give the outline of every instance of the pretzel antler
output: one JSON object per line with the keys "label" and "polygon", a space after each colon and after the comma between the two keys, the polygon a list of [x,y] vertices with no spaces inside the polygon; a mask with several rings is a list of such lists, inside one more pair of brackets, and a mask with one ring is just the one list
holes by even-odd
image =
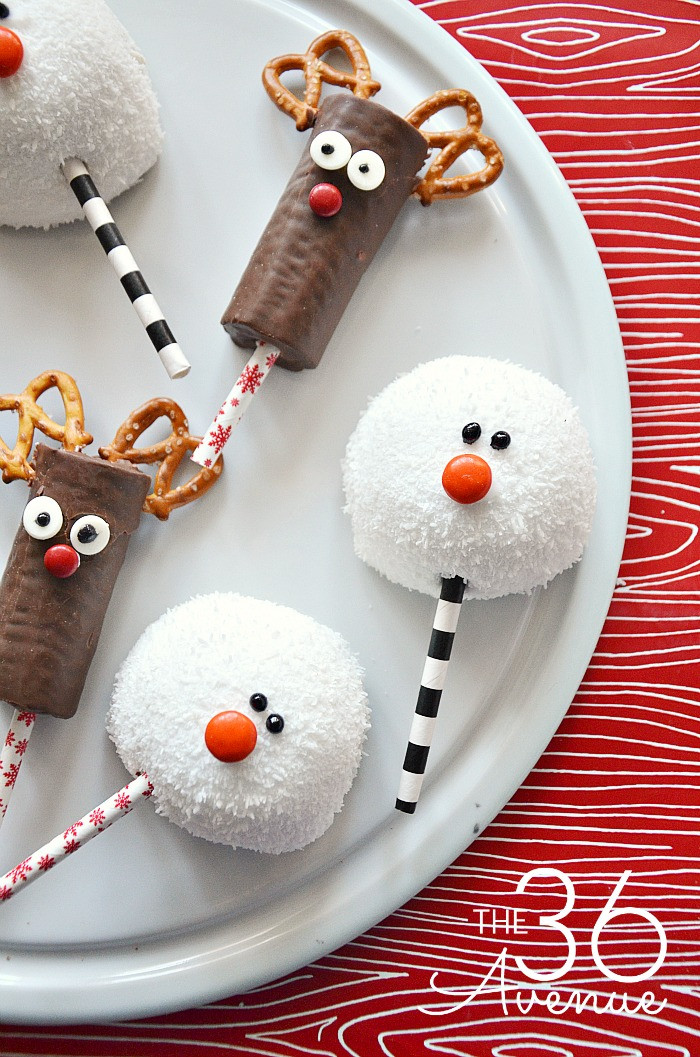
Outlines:
{"label": "pretzel antler", "polygon": [[[135,410],[119,428],[111,444],[100,448],[99,453],[102,458],[108,461],[126,460],[134,464],[160,464],[155,477],[153,491],[147,496],[142,509],[162,520],[167,520],[172,509],[196,500],[214,484],[221,472],[222,464],[221,459],[213,467],[201,469],[183,485],[172,488],[172,480],[175,472],[186,453],[193,451],[201,441],[200,437],[190,436],[187,420],[181,408],[170,398],[154,398]],[[145,430],[162,417],[168,418],[172,424],[171,433],[166,439],[150,447],[136,448],[134,444]]]}
{"label": "pretzel antler", "polygon": [[[8,483],[14,479],[33,480],[35,472],[28,459],[32,447],[35,428],[51,439],[61,442],[64,449],[69,451],[78,450],[92,441],[92,436],[83,430],[84,418],[82,400],[75,380],[68,374],[58,371],[45,371],[30,382],[22,393],[0,396],[0,411],[9,410],[17,412],[19,417],[17,442],[11,451],[0,438],[0,466],[3,482]],[[38,398],[49,389],[55,387],[60,392],[65,412],[65,424],[61,425],[53,421],[37,403]]]}
{"label": "pretzel antler", "polygon": [[[313,125],[318,108],[323,83],[340,87],[349,87],[357,98],[368,99],[380,89],[381,85],[372,79],[368,60],[365,51],[357,39],[349,31],[331,30],[313,40],[305,54],[286,54],[269,61],[263,71],[263,83],[268,94],[276,105],[295,120],[297,129],[304,131]],[[305,95],[303,100],[281,84],[280,75],[291,70],[302,70],[305,78]],[[342,48],[354,69],[352,73],[342,71],[323,61],[322,56],[335,48]]]}
{"label": "pretzel antler", "polygon": [[[497,144],[481,132],[482,112],[479,103],[471,93],[463,89],[450,89],[436,92],[413,109],[405,120],[419,130],[431,148],[439,148],[439,152],[414,191],[425,206],[437,198],[461,198],[466,197],[490,185],[501,173],[503,166],[503,156]],[[463,127],[447,131],[427,132],[420,127],[431,117],[450,106],[460,106],[465,112],[467,121]],[[470,148],[481,152],[485,164],[476,172],[445,177],[445,173],[458,158]]]}

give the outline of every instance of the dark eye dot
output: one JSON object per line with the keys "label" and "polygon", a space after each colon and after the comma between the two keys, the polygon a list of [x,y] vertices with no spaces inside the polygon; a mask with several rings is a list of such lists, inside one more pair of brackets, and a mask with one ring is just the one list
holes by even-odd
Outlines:
{"label": "dark eye dot", "polygon": [[492,435],[490,443],[491,447],[497,450],[504,450],[511,444],[511,436],[505,431],[498,431]]}
{"label": "dark eye dot", "polygon": [[333,145],[329,143],[323,143],[321,147],[321,151],[323,154],[328,156],[333,154],[336,151]]}
{"label": "dark eye dot", "polygon": [[0,19],[4,19],[9,17],[10,13],[9,9],[6,4],[0,2]]}
{"label": "dark eye dot", "polygon": [[284,727],[284,721],[282,716],[276,713],[271,713],[266,720],[266,728],[272,733],[280,733]]}
{"label": "dark eye dot", "polygon": [[35,520],[36,524],[41,527],[45,527],[49,525],[51,520],[50,514],[45,511],[38,514]]}
{"label": "dark eye dot", "polygon": [[363,173],[368,173],[369,171],[369,165],[366,163],[361,163],[359,166],[359,171]]}
{"label": "dark eye dot", "polygon": [[262,712],[267,708],[268,702],[267,698],[263,693],[256,692],[251,695],[249,699],[249,704],[255,711]]}
{"label": "dark eye dot", "polygon": [[78,541],[83,544],[88,544],[93,542],[97,537],[98,533],[95,527],[91,524],[86,524],[80,528],[77,534]]}
{"label": "dark eye dot", "polygon": [[470,422],[462,428],[462,438],[465,443],[471,444],[478,440],[481,435],[481,428],[478,422]]}

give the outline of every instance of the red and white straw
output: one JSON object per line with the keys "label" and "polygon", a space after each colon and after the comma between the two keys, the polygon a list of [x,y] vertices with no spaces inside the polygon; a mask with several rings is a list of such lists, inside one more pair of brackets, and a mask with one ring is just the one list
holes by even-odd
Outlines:
{"label": "red and white straw", "polygon": [[194,462],[204,467],[210,467],[217,461],[230,437],[233,430],[243,417],[251,402],[279,356],[279,349],[264,342],[258,342],[255,350],[200,443],[191,456]]}
{"label": "red and white straw", "polygon": [[11,721],[0,756],[0,824],[4,818],[8,807],[35,722],[36,714],[30,711],[15,709]]}
{"label": "red and white straw", "polygon": [[128,813],[142,800],[150,797],[154,790],[147,774],[142,774],[55,837],[0,878],[0,901],[5,901],[43,875],[63,860]]}

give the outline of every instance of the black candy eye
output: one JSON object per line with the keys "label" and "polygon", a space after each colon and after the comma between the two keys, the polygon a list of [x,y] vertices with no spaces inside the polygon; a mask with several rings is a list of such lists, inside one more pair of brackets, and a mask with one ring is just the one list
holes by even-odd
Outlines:
{"label": "black candy eye", "polygon": [[272,733],[280,733],[284,727],[284,721],[282,716],[277,713],[271,713],[266,720],[266,728]]}
{"label": "black candy eye", "polygon": [[9,17],[10,11],[6,4],[0,2],[0,19],[5,19]]}
{"label": "black candy eye", "polygon": [[462,432],[462,438],[465,443],[471,444],[478,440],[481,435],[481,428],[478,422],[470,422],[463,427]]}
{"label": "black candy eye", "polygon": [[256,711],[261,712],[266,710],[268,703],[267,697],[261,693],[257,692],[250,695],[249,702],[250,706]]}
{"label": "black candy eye", "polygon": [[511,436],[505,431],[497,431],[491,436],[490,446],[496,450],[504,450],[511,444]]}

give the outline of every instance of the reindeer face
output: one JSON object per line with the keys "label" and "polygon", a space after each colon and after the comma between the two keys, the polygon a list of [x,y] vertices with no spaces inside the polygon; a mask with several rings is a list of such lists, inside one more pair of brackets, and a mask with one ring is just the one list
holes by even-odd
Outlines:
{"label": "reindeer face", "polygon": [[132,535],[140,520],[142,506],[151,483],[150,477],[126,463],[108,463],[98,458],[37,445],[34,477],[28,502],[0,586],[0,697],[16,707],[67,718],[75,713],[108,605]]}
{"label": "reindeer face", "polygon": [[145,770],[154,786],[159,812],[198,837],[253,850],[278,853],[302,847],[322,834],[340,808],[359,764],[369,714],[359,668],[340,635],[289,608],[233,594],[200,596],[167,612],[143,633],[118,674],[107,725],[121,758],[132,773]]}
{"label": "reindeer face", "polygon": [[489,598],[541,586],[579,559],[589,533],[595,504],[595,480],[588,437],[577,413],[562,390],[531,370],[485,358],[455,356],[426,363],[392,383],[371,403],[349,441],[344,468],[345,486],[357,554],[390,579],[428,594],[438,595],[441,578],[459,575],[468,582],[465,597]]}
{"label": "reindeer face", "polygon": [[142,55],[103,0],[11,0],[0,5],[0,158],[3,175],[3,192],[0,198],[0,225],[46,227],[75,219],[82,214],[61,173],[60,165],[71,156],[84,160],[107,201],[134,183],[157,160],[162,140],[156,103]]}

